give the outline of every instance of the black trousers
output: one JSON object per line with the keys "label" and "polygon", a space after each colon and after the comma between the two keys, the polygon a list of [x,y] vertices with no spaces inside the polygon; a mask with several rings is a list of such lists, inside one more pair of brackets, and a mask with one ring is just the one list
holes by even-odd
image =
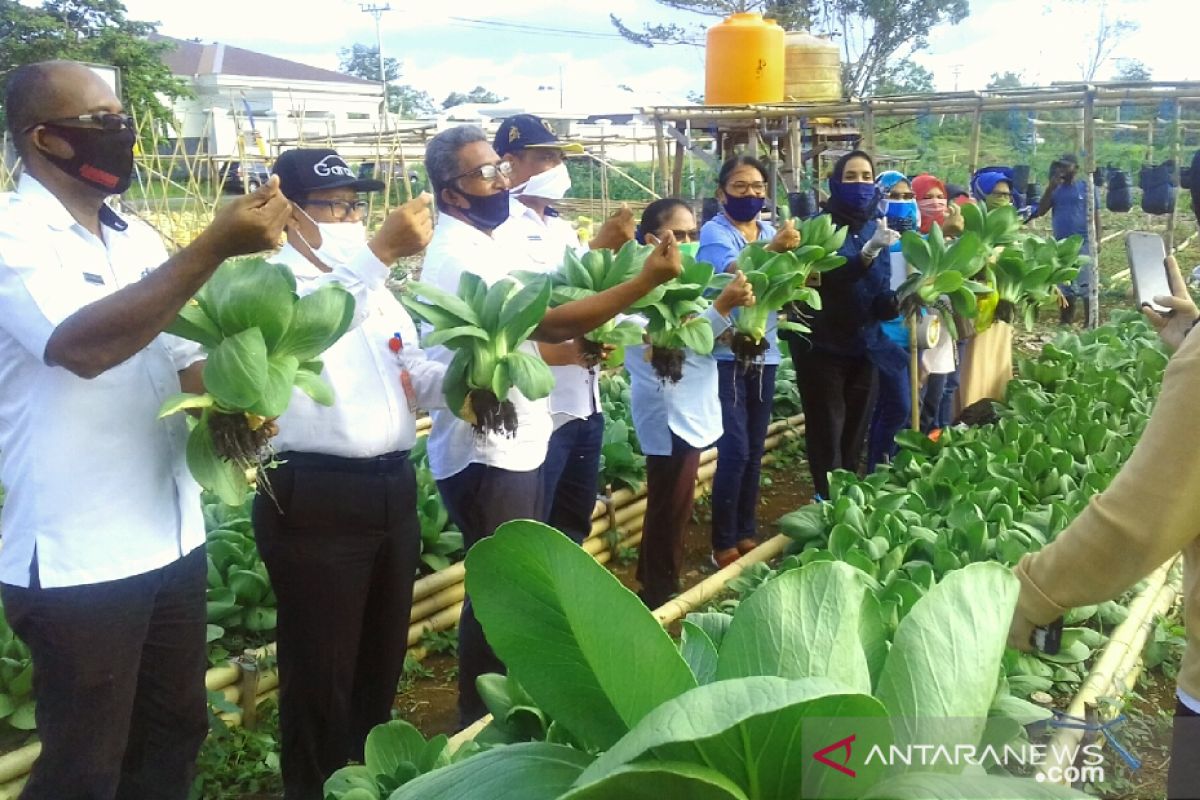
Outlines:
{"label": "black trousers", "polygon": [[672,433],[672,453],[668,456],[648,456],[646,460],[647,492],[642,539],[636,573],[643,590],[638,594],[649,609],[657,609],[678,592],[684,554],[684,539],[687,525],[693,513],[695,486],[701,451]]}
{"label": "black trousers", "polygon": [[604,415],[598,412],[585,419],[574,419],[555,430],[549,442],[546,460],[542,468],[548,512],[546,522],[580,544],[589,536],[592,526],[592,517],[598,493],[600,464],[605,422]]}
{"label": "black trousers", "polygon": [[348,459],[322,455],[281,453],[284,464],[270,473],[275,500],[260,494],[254,501],[253,517],[256,540],[278,600],[277,653],[280,679],[281,767],[287,800],[322,800],[324,780],[349,761],[363,761],[365,737],[373,726],[389,721],[405,659],[413,586],[421,550],[415,472],[405,453],[370,459]]}
{"label": "black trousers", "polygon": [[[463,534],[465,548],[469,550],[475,543],[490,535],[503,523],[519,519],[544,520],[546,513],[545,483],[541,468],[524,472],[516,472],[476,463],[450,477],[438,481],[438,487],[451,520]],[[458,676],[460,724],[464,727],[487,714],[487,710],[476,688],[476,679],[485,673],[505,673],[505,667],[488,645],[481,626],[477,620],[469,596],[465,600],[458,627]]]}
{"label": "black trousers", "polygon": [[806,423],[805,439],[808,459],[816,493],[822,498],[829,499],[829,472],[839,469],[858,471],[871,411],[877,375],[876,367],[865,357],[846,357],[808,350],[804,345],[792,345],[793,360]]}
{"label": "black trousers", "polygon": [[206,555],[203,546],[164,568],[121,580],[63,588],[40,588],[35,579],[29,588],[3,585],[0,590],[10,627],[29,645],[33,660],[37,726],[43,749],[20,796],[26,800],[185,800],[194,778],[194,761],[208,730],[204,676],[206,665]]}
{"label": "black trousers", "polygon": [[1179,701],[1176,709],[1172,735],[1172,743],[1167,784],[1167,800],[1200,800],[1200,758],[1197,758],[1198,743],[1200,743],[1200,716]]}

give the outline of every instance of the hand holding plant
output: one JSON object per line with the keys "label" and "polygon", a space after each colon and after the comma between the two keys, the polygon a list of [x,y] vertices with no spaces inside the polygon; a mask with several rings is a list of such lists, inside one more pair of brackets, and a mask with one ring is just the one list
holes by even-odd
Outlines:
{"label": "hand holding plant", "polygon": [[209,226],[197,238],[196,245],[210,248],[215,255],[222,260],[233,257],[256,253],[277,247],[285,225],[291,213],[291,205],[279,190],[279,181],[277,175],[272,177],[254,192],[234,199],[220,209]]}
{"label": "hand holding plant", "polygon": [[752,306],[756,303],[753,288],[749,283],[745,275],[740,269],[734,273],[734,279],[728,283],[715,300],[714,305],[716,311],[724,317],[728,317],[735,308]]}
{"label": "hand holding plant", "polygon": [[433,233],[432,208],[432,196],[428,193],[423,193],[418,197],[413,199],[391,212],[385,219],[379,231],[371,240],[370,247],[380,260],[386,264],[390,264],[400,258],[415,255],[423,251],[431,239]]}
{"label": "hand holding plant", "polygon": [[790,251],[799,247],[802,242],[802,235],[796,230],[793,218],[788,218],[779,229],[771,242],[767,245],[766,249],[772,252],[780,253]]}

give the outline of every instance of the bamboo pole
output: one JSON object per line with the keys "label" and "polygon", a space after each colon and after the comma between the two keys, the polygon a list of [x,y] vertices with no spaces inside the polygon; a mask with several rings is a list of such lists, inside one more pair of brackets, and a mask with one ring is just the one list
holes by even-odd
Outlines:
{"label": "bamboo pole", "polygon": [[670,182],[670,178],[668,158],[668,152],[663,120],[660,116],[655,116],[654,121],[654,125],[656,133],[656,146],[658,165],[660,173],[660,182],[664,192],[669,192]]}
{"label": "bamboo pole", "polygon": [[[1094,257],[1099,252],[1098,231],[1096,223],[1095,190],[1094,174],[1096,169],[1094,90],[1089,86],[1083,112],[1083,143],[1086,190],[1085,207],[1087,218],[1087,239],[1091,246],[1091,253]],[[1093,264],[1093,274],[1088,289],[1088,311],[1086,323],[1087,328],[1094,329],[1099,324],[1099,299],[1100,265],[1097,257]]]}
{"label": "bamboo pole", "polygon": [[[1173,163],[1173,178],[1174,184],[1177,188],[1180,184],[1181,132],[1180,128],[1182,113],[1182,102],[1177,98],[1174,103],[1173,109],[1174,113],[1171,148]],[[1172,204],[1166,223],[1166,245],[1168,252],[1172,252],[1174,248],[1178,201]]]}
{"label": "bamboo pole", "polygon": [[[1090,708],[1094,708],[1101,697],[1119,701],[1132,687],[1123,681],[1133,668],[1121,669],[1131,660],[1136,663],[1154,626],[1154,618],[1169,609],[1178,592],[1177,584],[1168,581],[1171,569],[1180,557],[1175,556],[1151,575],[1146,587],[1129,606],[1128,616],[1116,629],[1078,692],[1066,710],[1068,716],[1084,719]],[[1048,748],[1048,761],[1039,768],[1039,781],[1055,782],[1052,777],[1060,781],[1066,768],[1073,764],[1084,732],[1081,728],[1059,728]]]}
{"label": "bamboo pole", "polygon": [[979,166],[981,132],[982,118],[982,109],[981,105],[977,105],[973,112],[970,138],[969,161],[968,169],[969,174],[973,176]]}

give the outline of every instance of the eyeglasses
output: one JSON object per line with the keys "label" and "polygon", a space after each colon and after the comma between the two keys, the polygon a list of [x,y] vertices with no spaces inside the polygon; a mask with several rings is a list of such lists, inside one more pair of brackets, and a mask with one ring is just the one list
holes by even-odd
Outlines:
{"label": "eyeglasses", "polygon": [[486,164],[480,167],[454,177],[451,181],[458,181],[464,178],[473,177],[478,177],[486,182],[495,183],[500,176],[507,180],[511,175],[513,170],[511,162],[500,162],[496,164]]}
{"label": "eyeglasses", "polygon": [[110,131],[118,131],[124,129],[134,129],[134,121],[132,116],[123,114],[107,113],[94,113],[76,116],[47,120],[28,126],[25,130],[26,133],[40,125],[56,125],[70,123],[91,123],[103,130]]}
{"label": "eyeglasses", "polygon": [[750,192],[761,194],[767,190],[767,183],[763,182],[751,182],[739,181],[728,184],[728,188],[734,195],[744,195]]}
{"label": "eyeglasses", "polygon": [[699,229],[693,229],[686,230],[678,229],[672,229],[671,231],[677,243],[688,243],[698,241],[699,235]]}
{"label": "eyeglasses", "polygon": [[359,218],[366,213],[368,206],[367,201],[317,200],[310,200],[302,204],[308,206],[321,206],[329,209],[331,216],[337,221],[343,221],[349,218]]}
{"label": "eyeglasses", "polygon": [[915,199],[915,194],[911,192],[893,192],[888,195],[888,198],[892,200],[911,200]]}

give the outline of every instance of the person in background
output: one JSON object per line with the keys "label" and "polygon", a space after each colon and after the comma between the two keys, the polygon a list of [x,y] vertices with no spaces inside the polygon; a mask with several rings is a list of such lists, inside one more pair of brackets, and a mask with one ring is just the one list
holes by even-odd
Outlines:
{"label": "person in background", "polygon": [[1006,167],[985,167],[975,173],[971,180],[971,191],[974,198],[986,206],[989,211],[1006,206],[1013,206],[1017,201],[1013,186],[1013,174],[1011,169]]}
{"label": "person in background", "polygon": [[[712,562],[718,568],[723,568],[756,546],[757,529],[756,520],[762,457],[773,405],[775,378],[781,355],[778,345],[777,313],[768,316],[765,350],[753,366],[739,366],[729,344],[729,331],[718,339],[713,354],[717,362],[723,432],[717,444],[718,458],[714,482],[712,517]],[[722,211],[701,228],[698,261],[713,264],[717,271],[735,272],[737,256],[750,242],[767,241],[767,249],[780,252],[798,247],[801,238],[790,220],[778,230],[760,219],[768,187],[766,167],[758,159],[745,155],[728,159],[719,171],[716,195]]]}
{"label": "person in background", "polygon": [[1200,581],[1196,580],[1200,551],[1200,438],[1200,430],[1194,422],[1195,399],[1200,390],[1200,336],[1195,327],[1200,315],[1187,290],[1173,256],[1166,262],[1173,296],[1154,298],[1170,312],[1163,316],[1146,307],[1144,312],[1172,352],[1159,396],[1139,442],[1108,488],[1092,498],[1088,506],[1055,540],[1037,552],[1025,556],[1013,570],[1022,584],[1008,639],[1011,647],[1029,651],[1034,627],[1047,625],[1073,608],[1116,599],[1175,554],[1183,552],[1183,613],[1188,638],[1177,678],[1177,702],[1166,795],[1173,800],[1200,797],[1200,760],[1194,756],[1200,735]]}
{"label": "person in background", "polygon": [[[581,245],[574,229],[553,207],[553,203],[562,200],[572,185],[564,158],[584,153],[579,143],[561,142],[546,121],[527,113],[503,120],[494,139],[493,149],[512,169],[509,219],[497,229],[496,237],[524,254],[532,270],[546,273],[558,271],[568,248],[581,254],[592,248],[618,249],[633,238],[633,217],[627,206],[605,222],[588,247]],[[597,365],[586,360],[578,338],[562,344],[540,343],[537,349],[555,377],[555,387],[548,401],[554,424],[543,469],[549,523],[580,544],[590,534],[597,493],[604,425],[599,393]]]}
{"label": "person in background", "polygon": [[[1030,221],[1051,212],[1053,237],[1060,241],[1075,235],[1083,237],[1082,255],[1091,255],[1094,251],[1098,259],[1099,247],[1092,248],[1089,238],[1087,212],[1087,181],[1078,176],[1079,165],[1077,157],[1069,152],[1052,164],[1049,181],[1036,211],[1031,217]],[[1077,310],[1082,306],[1084,322],[1089,318],[1090,308],[1089,292],[1095,274],[1094,267],[1090,263],[1081,269],[1075,282],[1060,287],[1067,303],[1060,309],[1060,324],[1069,325],[1074,323]],[[1101,201],[1097,187],[1094,198],[1094,223],[1097,237],[1101,237]]]}
{"label": "person in background", "polygon": [[[868,434],[867,471],[873,471],[880,464],[889,461],[896,451],[895,437],[910,421],[912,406],[910,380],[910,335],[907,321],[897,313],[891,318],[881,320],[882,335],[877,344],[874,360],[878,370],[877,394]],[[885,199],[885,217],[888,228],[902,235],[906,232],[920,230],[921,218],[912,185],[901,172],[885,171],[876,178],[876,185]],[[906,276],[906,263],[897,240],[888,251],[890,291],[894,292]]]}
{"label": "person in background", "polygon": [[[927,377],[923,384],[921,394],[921,428],[926,434],[949,426],[951,422],[948,416],[958,384],[957,371],[965,352],[966,338],[960,338],[958,342],[953,341],[947,326],[943,325],[937,344],[921,354],[921,365]],[[935,222],[939,224],[945,237],[956,237],[962,235],[964,223],[959,205],[947,203],[948,191],[944,183],[933,175],[924,174],[914,177],[912,184],[920,213],[922,234],[927,235]],[[949,387],[950,401],[943,402]]]}
{"label": "person in background", "polygon": [[[514,388],[508,398],[516,411],[517,429],[513,437],[500,433],[478,434],[471,425],[445,409],[431,410],[433,426],[428,438],[428,463],[450,517],[463,534],[467,549],[505,522],[516,519],[542,520],[546,518],[543,466],[553,428],[547,400],[530,401]],[[427,145],[425,163],[440,215],[422,267],[422,281],[456,294],[461,274],[471,271],[489,285],[530,265],[525,252],[493,234],[510,217],[510,163],[501,160],[480,128],[468,125],[451,128],[433,137]],[[550,309],[531,337],[534,341],[560,343],[594,329],[682,271],[675,239],[669,235],[646,261],[640,273],[624,283],[584,299]],[[477,676],[504,669],[487,644],[468,597],[459,622],[459,714],[463,727],[487,713],[475,685]],[[430,357],[448,366],[453,353],[443,345],[429,349]],[[532,341],[522,346],[527,352],[537,355]]]}
{"label": "person in background", "polygon": [[805,309],[798,317],[813,330],[808,336],[785,333],[794,364],[806,420],[807,452],[817,498],[829,497],[829,472],[838,469],[858,470],[869,417],[877,369],[871,351],[881,344],[880,320],[897,316],[894,292],[890,292],[890,262],[879,255],[887,253],[900,237],[879,217],[881,196],[876,184],[873,160],[867,153],[857,150],[843,155],[835,164],[829,178],[830,196],[825,206],[835,225],[848,227],[846,241],[838,252],[848,260],[844,266],[821,275],[822,310]]}
{"label": "person in background", "polygon": [[161,404],[181,391],[203,392],[199,347],[162,333],[225,259],[275,247],[290,210],[274,178],[255,192],[227,202],[192,242],[169,258],[157,233],[141,221],[116,213],[105,201],[128,190],[134,174],[135,124],[107,83],[83,63],[54,61],[22,65],[8,73],[4,104],[9,137],[24,165],[16,190],[0,197],[0,476],[7,493],[2,513],[3,547],[0,551],[0,595],[8,625],[31,649],[40,753],[19,796],[28,800],[184,800],[192,787],[196,756],[208,732],[206,693],[206,582],[205,529],[198,486],[186,466],[187,424],[182,416],[159,419]]}
{"label": "person in background", "polygon": [[[659,607],[678,591],[683,555],[683,538],[692,512],[700,454],[722,436],[722,417],[718,396],[718,361],[686,349],[681,378],[677,383],[661,380],[648,361],[648,344],[626,346],[625,363],[631,382],[631,414],[642,451],[646,456],[647,502],[636,576],[642,586],[639,596],[650,610]],[[673,230],[695,230],[696,221],[689,207],[681,200],[670,198],[653,202],[644,212],[638,232],[649,242],[674,237]],[[730,316],[734,309],[754,303],[753,291],[739,272],[704,313],[718,336],[733,323]]]}
{"label": "person in background", "polygon": [[286,800],[322,800],[324,780],[347,762],[364,760],[364,742],[370,729],[389,720],[405,659],[413,588],[421,547],[416,476],[408,455],[416,440],[416,409],[443,406],[442,382],[445,366],[427,359],[420,349],[412,319],[384,284],[396,259],[419,254],[433,234],[428,194],[393,211],[369,242],[364,221],[367,204],[359,194],[383,189],[381,181],[359,179],[332,149],[294,149],[283,152],[272,167],[284,195],[293,203],[285,246],[269,260],[290,268],[302,296],[335,281],[354,294],[357,309],[351,329],[321,356],[323,375],[337,398],[332,406],[322,406],[298,390],[278,422],[277,465],[270,470],[271,494],[256,494],[253,506],[254,535],[278,601],[278,656],[280,679],[281,766]]}

